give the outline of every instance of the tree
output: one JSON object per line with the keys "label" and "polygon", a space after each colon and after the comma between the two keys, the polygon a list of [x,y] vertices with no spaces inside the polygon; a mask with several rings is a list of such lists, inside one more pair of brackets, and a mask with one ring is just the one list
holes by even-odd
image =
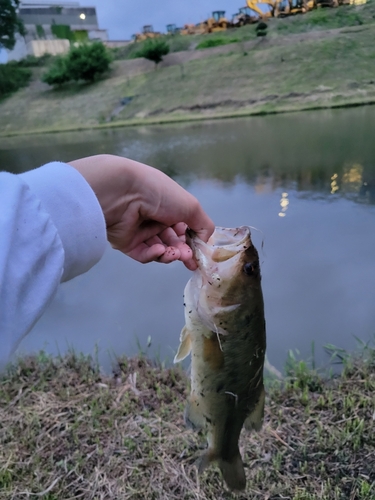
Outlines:
{"label": "tree", "polygon": [[73,80],[76,81],[83,80],[91,83],[108,70],[112,59],[105,46],[100,42],[93,42],[95,43],[81,45],[76,47],[72,47],[67,55],[62,57],[56,58],[54,62],[47,72],[42,77],[42,81],[51,85],[59,85]]}
{"label": "tree", "polygon": [[80,45],[76,47],[72,47],[68,55],[68,71],[70,72],[72,80],[96,81],[97,77],[106,72],[109,68],[110,63],[112,59],[105,46],[100,42],[95,42],[91,44]]}
{"label": "tree", "polygon": [[27,33],[26,32],[23,22],[18,18],[17,13],[17,9],[21,0],[0,0],[0,48],[5,48],[11,51],[14,47],[16,42],[16,34],[18,33],[23,36]]}
{"label": "tree", "polygon": [[170,49],[168,44],[165,40],[158,38],[150,39],[144,42],[143,46],[137,53],[137,57],[143,57],[152,61],[155,62],[156,65],[162,61],[163,57],[168,54]]}

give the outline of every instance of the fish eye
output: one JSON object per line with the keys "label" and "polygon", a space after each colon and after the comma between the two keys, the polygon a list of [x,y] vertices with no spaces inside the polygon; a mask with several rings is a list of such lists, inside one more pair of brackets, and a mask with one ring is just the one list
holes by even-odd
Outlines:
{"label": "fish eye", "polygon": [[245,264],[244,267],[244,272],[249,276],[251,276],[255,274],[258,270],[258,262],[254,261],[255,262],[250,262]]}

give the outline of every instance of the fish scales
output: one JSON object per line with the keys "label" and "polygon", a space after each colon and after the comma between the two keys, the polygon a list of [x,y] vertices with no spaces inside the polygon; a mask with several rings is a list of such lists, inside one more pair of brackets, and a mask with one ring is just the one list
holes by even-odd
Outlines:
{"label": "fish scales", "polygon": [[181,333],[179,349],[174,362],[180,361],[191,353],[191,391],[185,411],[185,423],[194,429],[203,429],[207,430],[208,450],[200,459],[199,470],[203,471],[211,462],[216,461],[229,488],[233,490],[242,490],[247,485],[238,443],[242,427],[259,430],[263,423],[264,404],[263,369],[266,344],[264,310],[258,254],[252,243],[248,226],[233,229],[217,228],[207,245],[192,232],[188,231],[188,241],[192,248],[198,267],[186,286],[184,295],[186,324]]}

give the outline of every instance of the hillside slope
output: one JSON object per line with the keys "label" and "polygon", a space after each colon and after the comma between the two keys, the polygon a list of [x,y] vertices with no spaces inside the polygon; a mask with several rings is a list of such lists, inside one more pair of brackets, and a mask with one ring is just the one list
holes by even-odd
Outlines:
{"label": "hillside slope", "polygon": [[[36,69],[32,84],[0,102],[0,134],[5,135],[97,127],[209,118],[362,104],[375,102],[375,73],[373,69],[375,54],[374,38],[375,32],[375,4],[371,2],[363,6],[327,9],[285,19],[273,19],[269,24],[269,35],[265,38],[256,39],[254,26],[206,36],[226,38],[234,43],[204,50],[193,49],[169,54],[157,70],[150,61],[142,59],[117,59],[108,78],[91,85],[74,84],[55,90],[40,82],[41,68]],[[196,45],[203,37],[181,37]],[[121,104],[125,96],[130,98],[126,104]]]}

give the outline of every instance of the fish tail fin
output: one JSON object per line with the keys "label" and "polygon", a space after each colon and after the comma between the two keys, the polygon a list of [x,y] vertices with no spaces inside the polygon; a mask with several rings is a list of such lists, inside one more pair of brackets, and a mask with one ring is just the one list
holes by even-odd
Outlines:
{"label": "fish tail fin", "polygon": [[231,458],[230,460],[218,459],[218,464],[221,471],[224,479],[226,483],[231,490],[235,490],[240,491],[245,489],[246,485],[246,478],[243,464],[239,450],[236,455]]}
{"label": "fish tail fin", "polygon": [[232,490],[240,491],[245,489],[246,485],[246,478],[242,460],[239,450],[237,450],[236,454],[229,459],[223,459],[218,457],[212,450],[208,450],[197,462],[198,471],[200,475],[212,461],[217,461],[223,477],[228,487]]}

